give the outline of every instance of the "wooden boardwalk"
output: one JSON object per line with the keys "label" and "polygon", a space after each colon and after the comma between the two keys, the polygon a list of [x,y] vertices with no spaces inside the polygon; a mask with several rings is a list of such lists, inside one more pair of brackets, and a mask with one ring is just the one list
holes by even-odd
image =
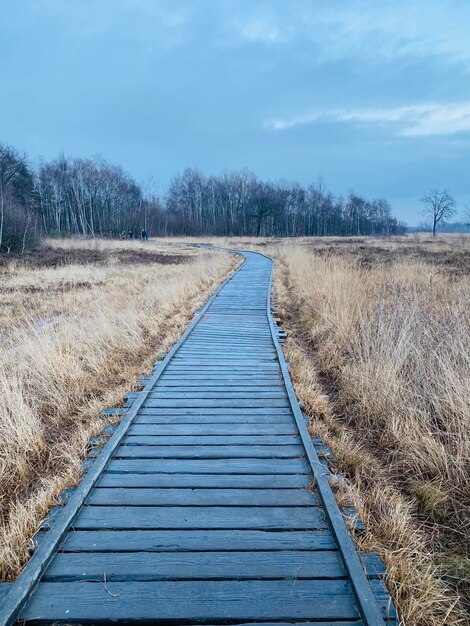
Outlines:
{"label": "wooden boardwalk", "polygon": [[383,566],[376,554],[360,555],[356,551],[330,489],[327,468],[316,452],[324,450],[320,441],[310,438],[292,389],[269,310],[272,260],[254,253],[243,253],[246,262],[219,290],[154,373],[83,480],[52,523],[16,584],[3,586],[2,624],[11,624],[16,618],[33,623],[104,623],[118,621],[197,624],[302,623],[320,626],[395,624],[393,608],[383,582]]}

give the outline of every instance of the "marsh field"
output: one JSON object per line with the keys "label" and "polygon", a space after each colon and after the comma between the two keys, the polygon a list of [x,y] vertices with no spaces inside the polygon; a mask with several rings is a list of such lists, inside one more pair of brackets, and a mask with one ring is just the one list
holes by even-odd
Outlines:
{"label": "marsh field", "polygon": [[[276,259],[273,305],[288,335],[284,348],[298,397],[310,419],[310,432],[321,435],[334,452],[333,471],[347,478],[338,482],[337,496],[340,501],[354,503],[368,530],[356,539],[363,549],[379,551],[387,564],[389,588],[406,626],[441,626],[467,623],[470,592],[470,236],[416,236],[390,238],[188,239],[182,243],[205,242],[227,247],[257,250]],[[149,372],[154,361],[175,342],[197,309],[240,261],[228,253],[174,244],[179,240],[152,240],[148,243],[68,239],[45,241],[39,249],[21,256],[0,257],[0,482],[2,526],[0,538],[0,557],[2,580],[13,580],[28,557],[28,542],[63,489],[78,482],[88,440],[103,428],[100,409],[119,405],[142,373]]]}

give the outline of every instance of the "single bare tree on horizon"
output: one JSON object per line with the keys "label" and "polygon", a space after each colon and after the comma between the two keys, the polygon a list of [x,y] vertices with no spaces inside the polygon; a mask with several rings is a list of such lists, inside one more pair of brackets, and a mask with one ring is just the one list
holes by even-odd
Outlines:
{"label": "single bare tree on horizon", "polygon": [[433,235],[435,237],[437,224],[443,219],[453,216],[455,213],[455,205],[456,203],[454,197],[445,190],[441,190],[437,188],[433,188],[426,194],[421,197],[420,201],[424,206],[422,214],[431,218],[433,226]]}

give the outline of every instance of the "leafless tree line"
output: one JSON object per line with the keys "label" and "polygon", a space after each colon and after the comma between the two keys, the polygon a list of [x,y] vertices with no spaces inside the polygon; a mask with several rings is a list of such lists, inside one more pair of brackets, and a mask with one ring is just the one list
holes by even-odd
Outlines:
{"label": "leafless tree line", "polygon": [[390,204],[384,199],[370,201],[352,192],[345,198],[336,198],[326,190],[321,180],[305,188],[296,183],[282,181],[274,183],[260,181],[252,172],[245,170],[227,173],[221,176],[206,177],[197,170],[187,168],[182,174],[174,178],[168,190],[163,204],[166,210],[166,228],[172,234],[197,235],[201,234],[251,236],[277,236],[281,237],[304,236],[397,234],[404,232],[405,227],[394,218]]}
{"label": "leafless tree line", "polygon": [[166,193],[160,196],[146,190],[121,168],[98,158],[92,159],[70,158],[63,155],[52,161],[40,163],[38,167],[32,168],[26,157],[10,146],[0,144],[0,251],[22,250],[34,244],[40,235],[64,236],[71,235],[96,236],[118,236],[123,233],[147,231],[149,235],[312,236],[398,234],[406,228],[393,217],[390,205],[385,199],[368,200],[352,192],[345,198],[336,198],[325,189],[321,180],[305,188],[296,183],[282,181],[274,183],[261,181],[251,171],[243,170],[207,177],[195,169],[188,169],[173,179]]}
{"label": "leafless tree line", "polygon": [[0,251],[23,250],[34,245],[38,237],[38,196],[36,191],[34,174],[29,167],[25,156],[12,147],[0,143]]}
{"label": "leafless tree line", "polygon": [[44,231],[65,234],[78,234],[88,236],[99,236],[116,235],[124,230],[128,231],[138,227],[143,198],[139,185],[119,167],[110,164],[100,159],[70,159],[61,156],[53,162],[40,164],[37,176],[38,191],[40,199],[40,213]]}

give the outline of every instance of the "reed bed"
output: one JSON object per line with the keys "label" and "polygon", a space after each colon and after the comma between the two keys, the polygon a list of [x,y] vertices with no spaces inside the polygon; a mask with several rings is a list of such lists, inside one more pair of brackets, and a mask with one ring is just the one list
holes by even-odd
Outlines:
{"label": "reed bed", "polygon": [[[436,262],[426,249],[419,255],[420,242],[413,239],[407,243],[419,249],[410,254],[392,255],[407,241],[370,242],[370,248],[381,246],[381,256],[369,251],[367,242],[343,242],[343,250],[325,249],[326,241],[303,241],[295,245],[270,245],[267,252],[277,258],[276,285],[280,311],[289,334],[285,349],[297,392],[311,417],[310,432],[322,435],[334,451],[337,469],[348,477],[347,497],[355,504],[369,529],[365,537],[357,539],[364,549],[376,549],[384,556],[388,569],[388,584],[400,612],[402,624],[409,626],[439,626],[468,623],[468,603],[470,580],[469,540],[470,494],[470,277],[460,262],[469,248],[469,239],[448,239],[443,243],[428,242],[441,257]],[[442,254],[453,260],[444,264]]]}

